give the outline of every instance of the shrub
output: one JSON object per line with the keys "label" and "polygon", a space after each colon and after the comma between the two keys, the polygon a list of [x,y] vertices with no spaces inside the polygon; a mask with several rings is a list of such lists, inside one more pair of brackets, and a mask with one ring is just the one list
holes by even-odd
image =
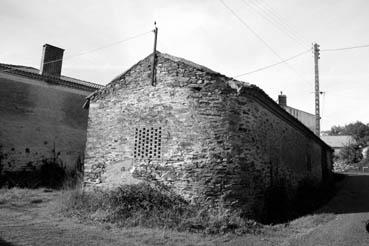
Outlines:
{"label": "shrub", "polygon": [[152,228],[168,228],[180,231],[204,232],[210,234],[232,232],[240,233],[253,231],[257,231],[261,226],[256,222],[244,219],[224,208],[200,208],[199,206],[191,205],[179,196],[169,192],[164,192],[145,183],[130,185],[124,185],[112,191],[106,191],[96,190],[93,192],[84,192],[77,190],[67,192],[62,201],[63,203],[62,212],[68,216],[76,216],[82,219],[103,222],[113,223],[119,226],[126,227],[131,227],[140,226]]}
{"label": "shrub", "polygon": [[348,164],[352,164],[360,162],[362,158],[361,150],[359,146],[356,144],[351,144],[344,146],[341,150],[338,155],[338,160],[344,161],[344,162]]}

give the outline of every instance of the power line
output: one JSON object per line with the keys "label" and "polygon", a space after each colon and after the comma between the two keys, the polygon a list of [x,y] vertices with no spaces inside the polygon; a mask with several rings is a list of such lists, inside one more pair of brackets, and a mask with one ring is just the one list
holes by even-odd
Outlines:
{"label": "power line", "polygon": [[[118,44],[126,42],[130,40],[135,39],[142,36],[152,32],[151,29],[150,31],[144,32],[118,41],[113,42],[109,44],[92,49],[78,54],[61,59],[58,59],[50,61],[43,63],[44,65],[70,59],[76,57],[91,53],[95,52],[99,50],[107,48]],[[1,72],[5,72],[15,70],[17,70],[17,68],[9,68],[11,69],[1,70],[0,70]]]}
{"label": "power line", "polygon": [[142,36],[152,32],[152,30],[145,32],[129,37],[125,39],[114,42],[97,48],[92,49],[88,51],[77,54],[73,56],[71,56],[65,59],[68,59],[83,55],[87,54],[103,49],[119,44],[130,40],[135,39]]}
{"label": "power line", "polygon": [[369,47],[369,44],[364,45],[354,46],[340,48],[330,49],[324,49],[320,50],[323,52],[330,51],[336,51],[347,50],[354,49],[365,48]]}
{"label": "power line", "polygon": [[[281,64],[288,61],[292,60],[298,57],[311,51],[311,49],[309,49],[295,55],[276,63],[271,64],[251,71],[234,76],[234,78],[241,77],[245,75],[253,74],[254,73],[268,69]],[[349,47],[334,49],[329,49],[319,50],[322,51],[335,51],[344,50],[361,48],[365,48],[369,47],[369,44],[367,45],[353,46]],[[323,94],[325,93],[324,91]]]}
{"label": "power line", "polygon": [[226,8],[244,25],[247,29],[251,32],[267,47],[279,58],[281,59],[281,57],[279,55],[266,41],[257,33],[239,16],[238,16],[236,12],[227,5],[225,3],[223,0],[219,0],[223,5]]}
{"label": "power line", "polygon": [[298,77],[307,83],[309,83],[307,80],[303,79],[295,69],[286,62],[282,61],[284,60],[268,43],[257,33],[238,15],[237,14],[234,10],[229,7],[223,0],[219,0],[225,8],[229,10],[247,29],[251,32],[267,47],[272,51],[272,53],[280,59],[281,63],[283,63],[287,66],[298,75]]}
{"label": "power line", "polygon": [[245,0],[241,0],[242,2],[250,8],[254,9],[256,14],[257,14],[267,21],[275,27],[280,31],[288,36],[288,37],[296,42],[303,47],[305,47],[304,42],[298,39],[299,38],[286,28],[271,15],[266,10],[263,6],[260,5],[256,2],[250,2],[250,3]]}
{"label": "power line", "polygon": [[[303,43],[310,43],[301,35],[297,35],[299,34],[296,30],[300,29],[295,26],[288,20],[278,13],[278,10],[269,5],[267,1],[259,1],[259,5],[263,8],[274,17],[277,22],[281,23],[281,25],[285,26],[286,30],[289,30],[294,36],[303,41]],[[258,0],[256,0],[254,1],[258,2]]]}
{"label": "power line", "polygon": [[277,63],[272,64],[267,66],[262,67],[251,71],[234,76],[235,78],[254,73],[268,69],[281,64],[296,58],[311,51],[311,49],[308,49],[293,56],[283,60]]}

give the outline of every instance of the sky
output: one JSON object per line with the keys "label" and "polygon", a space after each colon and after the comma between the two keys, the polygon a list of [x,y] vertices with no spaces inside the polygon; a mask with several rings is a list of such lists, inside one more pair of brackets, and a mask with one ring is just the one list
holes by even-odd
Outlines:
{"label": "sky", "polygon": [[65,49],[62,74],[104,85],[152,52],[154,35],[152,31],[156,20],[158,28],[158,51],[190,60],[230,77],[235,77],[278,62],[304,52],[302,55],[276,66],[235,78],[261,87],[272,98],[276,100],[281,91],[287,95],[287,105],[314,114],[314,61],[311,49],[313,43],[318,43],[322,51],[319,60],[321,99],[321,129],[327,130],[334,125],[343,125],[357,121],[369,123],[368,93],[369,89],[369,47],[364,48],[334,51],[323,50],[369,44],[369,1],[363,0],[188,0],[103,0],[26,0],[0,0],[0,30],[1,35],[0,62],[35,67],[39,69],[43,44],[48,43]]}

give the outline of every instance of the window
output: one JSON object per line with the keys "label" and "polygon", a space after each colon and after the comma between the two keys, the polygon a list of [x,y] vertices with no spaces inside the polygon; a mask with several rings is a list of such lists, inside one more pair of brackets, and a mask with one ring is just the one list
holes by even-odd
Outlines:
{"label": "window", "polygon": [[137,159],[150,159],[161,158],[161,147],[162,149],[161,142],[162,131],[161,127],[142,127],[140,128],[136,128],[135,130],[134,149],[134,158]]}

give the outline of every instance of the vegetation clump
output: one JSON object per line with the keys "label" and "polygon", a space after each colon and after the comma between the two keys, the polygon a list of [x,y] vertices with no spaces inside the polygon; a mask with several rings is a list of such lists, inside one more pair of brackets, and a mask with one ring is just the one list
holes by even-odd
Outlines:
{"label": "vegetation clump", "polygon": [[339,152],[334,158],[334,170],[339,172],[346,171],[362,170],[363,167],[368,167],[367,164],[368,161],[364,160],[366,156],[362,156],[362,152],[365,147],[369,146],[369,123],[365,124],[359,121],[352,123],[342,126],[333,126],[330,130],[325,132],[327,135],[334,136],[342,136],[347,135],[353,137],[354,141],[346,144]]}
{"label": "vegetation clump", "polygon": [[134,227],[139,226],[153,228],[165,228],[180,231],[201,232],[209,234],[214,234],[231,232],[241,234],[247,232],[257,232],[261,226],[254,221],[244,219],[234,214],[223,208],[201,208],[198,206],[192,205],[179,196],[169,192],[165,192],[146,183],[139,183],[141,184],[124,185],[112,191],[95,190],[94,192],[83,192],[79,190],[74,190],[67,193],[63,200],[63,205],[62,212],[69,216],[76,216],[81,219],[112,223],[122,227]]}

